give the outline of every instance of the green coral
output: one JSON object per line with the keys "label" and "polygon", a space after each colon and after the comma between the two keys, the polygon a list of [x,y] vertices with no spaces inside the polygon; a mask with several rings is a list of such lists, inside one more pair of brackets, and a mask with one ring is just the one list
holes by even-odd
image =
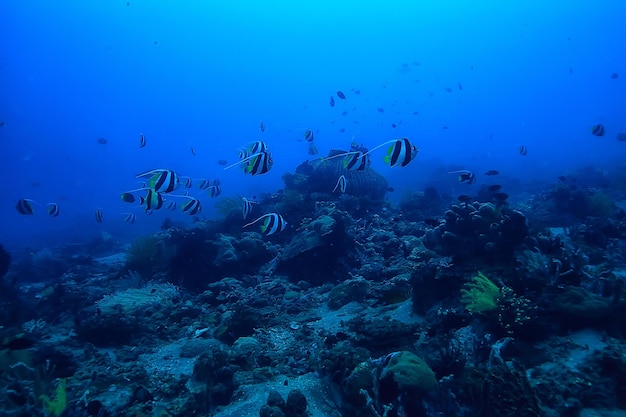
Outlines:
{"label": "green coral", "polygon": [[44,408],[47,414],[53,416],[59,416],[63,413],[67,406],[66,379],[61,379],[57,385],[55,398],[52,401],[47,395],[41,395],[40,398],[44,404]]}
{"label": "green coral", "polygon": [[402,351],[394,354],[390,359],[388,364],[384,369],[381,375],[381,379],[384,379],[387,375],[391,375],[398,386],[403,392],[412,391],[429,392],[437,387],[437,380],[435,375],[431,368],[427,365],[425,361],[416,355],[408,351]]}
{"label": "green coral", "polygon": [[472,314],[482,314],[498,309],[498,302],[501,296],[501,289],[479,271],[477,275],[473,277],[471,282],[467,283],[465,288],[461,290],[461,301],[465,306],[468,311]]}

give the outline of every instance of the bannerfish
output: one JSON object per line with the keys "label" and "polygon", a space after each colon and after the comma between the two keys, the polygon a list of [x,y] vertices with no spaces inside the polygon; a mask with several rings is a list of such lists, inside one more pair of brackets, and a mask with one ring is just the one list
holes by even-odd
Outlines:
{"label": "bannerfish", "polygon": [[602,136],[604,136],[605,132],[605,127],[601,124],[597,124],[592,127],[591,132],[593,135],[601,137]]}
{"label": "bannerfish", "polygon": [[221,187],[218,185],[213,185],[208,187],[208,193],[209,197],[214,198],[220,195],[221,193]]}
{"label": "bannerfish", "polygon": [[332,192],[333,193],[338,189],[342,194],[345,193],[347,184],[346,176],[342,175],[338,178],[338,180]]}
{"label": "bannerfish", "polygon": [[265,124],[263,120],[261,120],[260,123],[260,129],[262,133],[265,131]]}
{"label": "bannerfish", "polygon": [[144,148],[146,145],[147,144],[145,135],[142,133],[140,134],[139,143],[139,148]]}
{"label": "bannerfish", "polygon": [[520,155],[525,156],[527,155],[527,150],[526,146],[522,145],[520,147],[519,145],[518,151]]}
{"label": "bannerfish", "polygon": [[245,220],[252,211],[253,209],[253,205],[255,202],[244,197],[243,200],[243,219]]}
{"label": "bannerfish", "polygon": [[626,142],[626,133],[621,132],[617,134],[616,139],[621,142]]}
{"label": "bannerfish", "polygon": [[58,204],[56,203],[48,203],[47,206],[47,210],[50,217],[56,217],[60,214],[60,210]]}
{"label": "bannerfish", "polygon": [[97,208],[95,212],[95,219],[97,223],[103,223],[103,214],[101,209],[99,208]]}
{"label": "bannerfish", "polygon": [[156,210],[160,209],[163,205],[163,199],[162,195],[158,192],[152,189],[148,189],[145,197],[140,195],[140,205],[144,205],[147,212],[149,211]]}
{"label": "bannerfish", "polygon": [[369,156],[360,151],[356,151],[354,152],[346,153],[346,156],[343,161],[343,167],[348,170],[361,171],[365,169],[370,163]]}
{"label": "bannerfish", "polygon": [[329,103],[331,107],[334,107],[335,105],[335,100],[333,96],[330,96],[330,98]]}
{"label": "bannerfish", "polygon": [[400,166],[404,167],[414,160],[420,150],[406,138],[401,138],[393,141],[393,143],[388,149],[387,153],[384,157],[384,161],[392,167]]}
{"label": "bannerfish", "polygon": [[32,215],[34,214],[34,210],[33,203],[37,203],[33,200],[28,199],[22,198],[18,200],[16,205],[16,209],[20,214],[25,215]]}
{"label": "bannerfish", "polygon": [[249,223],[243,226],[243,228],[250,226],[258,222],[263,220],[261,227],[261,233],[265,235],[265,236],[269,236],[275,233],[283,231],[286,227],[287,223],[281,215],[277,213],[270,213],[264,215]]}
{"label": "bannerfish", "polygon": [[458,181],[462,183],[466,183],[469,185],[473,184],[476,180],[476,176],[475,175],[472,171],[466,170],[460,170],[456,171],[452,171],[448,173],[453,174],[459,174],[458,177]]}
{"label": "bannerfish", "polygon": [[314,139],[314,134],[312,130],[310,129],[306,129],[303,135],[305,141],[309,142],[313,142],[315,138]]}
{"label": "bannerfish", "polygon": [[124,218],[124,222],[127,223],[134,224],[136,220],[136,215],[133,213],[127,213]]}
{"label": "bannerfish", "polygon": [[199,213],[201,211],[202,207],[200,201],[195,198],[191,197],[186,197],[190,200],[181,206],[182,211],[190,215],[195,215]]}
{"label": "bannerfish", "polygon": [[341,91],[337,91],[336,94],[338,98],[344,100],[345,102],[346,98],[346,95]]}
{"label": "bannerfish", "polygon": [[172,170],[168,169],[156,169],[135,175],[137,178],[148,177],[147,187],[159,193],[169,193],[177,189],[181,184],[179,176]]}
{"label": "bannerfish", "polygon": [[311,155],[316,155],[319,153],[318,149],[314,143],[310,143],[308,149],[308,154]]}

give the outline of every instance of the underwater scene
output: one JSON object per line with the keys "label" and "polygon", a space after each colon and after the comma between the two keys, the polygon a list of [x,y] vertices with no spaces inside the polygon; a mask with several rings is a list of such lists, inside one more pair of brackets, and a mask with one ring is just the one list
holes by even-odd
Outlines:
{"label": "underwater scene", "polygon": [[626,3],[614,0],[556,2],[463,0],[313,1],[20,0],[0,2],[0,174],[0,417],[514,417],[626,417],[626,53],[624,31]]}

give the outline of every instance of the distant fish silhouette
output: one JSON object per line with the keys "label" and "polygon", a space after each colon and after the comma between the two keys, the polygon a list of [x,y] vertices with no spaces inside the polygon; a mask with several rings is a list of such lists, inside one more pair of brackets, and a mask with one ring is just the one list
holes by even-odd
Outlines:
{"label": "distant fish silhouette", "polygon": [[593,135],[601,137],[602,136],[604,136],[605,132],[605,127],[601,124],[597,124],[592,127],[591,132]]}

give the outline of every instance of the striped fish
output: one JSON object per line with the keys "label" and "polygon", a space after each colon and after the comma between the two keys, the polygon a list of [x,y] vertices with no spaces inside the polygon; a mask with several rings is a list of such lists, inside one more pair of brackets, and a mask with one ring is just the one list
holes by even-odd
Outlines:
{"label": "striped fish", "polygon": [[528,152],[526,146],[522,145],[518,148],[519,155],[526,156]]}
{"label": "striped fish", "polygon": [[140,135],[139,144],[139,148],[144,148],[146,145],[147,144],[145,135],[142,132]]}
{"label": "striped fish", "polygon": [[249,161],[247,163],[244,167],[244,173],[249,174],[253,176],[260,175],[267,173],[272,168],[273,164],[273,160],[269,152],[263,152],[255,154],[249,157]]}
{"label": "striped fish", "polygon": [[57,217],[60,213],[59,207],[58,204],[54,203],[48,203],[47,206],[47,210],[50,217]]}
{"label": "striped fish", "polygon": [[200,201],[195,198],[191,197],[187,197],[189,200],[181,206],[182,211],[190,215],[195,215],[199,213],[202,209]]}
{"label": "striped fish", "polygon": [[341,193],[345,193],[346,189],[347,183],[346,177],[343,175],[341,175],[338,180],[332,192],[333,194],[338,188]]}
{"label": "striped fish", "polygon": [[99,208],[97,208],[95,212],[95,218],[97,223],[103,223],[103,214],[101,209]]}
{"label": "striped fish", "polygon": [[221,193],[221,187],[218,185],[214,185],[209,187],[208,188],[208,193],[209,197],[214,198],[220,195]]}
{"label": "striped fish", "polygon": [[22,198],[18,200],[16,205],[16,209],[20,214],[25,215],[33,215],[34,213],[33,203],[36,201],[28,199]]}
{"label": "striped fish", "polygon": [[145,197],[140,196],[140,205],[145,205],[145,209],[147,212],[160,209],[163,205],[163,198],[161,194],[157,192],[152,189],[148,189]]}
{"label": "striped fish", "polygon": [[268,145],[263,141],[254,141],[244,145],[238,149],[240,159],[245,159],[252,155],[259,153],[266,152],[268,151]]}
{"label": "striped fish", "polygon": [[343,167],[348,170],[357,171],[361,171],[365,169],[370,163],[368,154],[360,151],[357,151],[348,153],[347,154],[343,161]]}
{"label": "striped fish", "polygon": [[384,161],[392,167],[400,166],[404,167],[407,165],[417,156],[419,149],[406,138],[401,138],[394,141],[394,143],[390,146],[384,159]]}
{"label": "striped fish", "polygon": [[218,179],[201,179],[199,185],[198,183],[198,188],[201,190],[205,190],[211,187],[220,185],[220,180]]}
{"label": "striped fish", "polygon": [[124,222],[127,223],[134,224],[136,220],[136,215],[133,213],[127,213],[124,218]]}
{"label": "striped fish", "polygon": [[261,233],[265,235],[265,236],[269,236],[275,233],[282,231],[286,228],[287,223],[281,215],[277,213],[270,213],[264,215],[249,223],[243,226],[243,228],[250,226],[260,221],[263,221],[261,228]]}
{"label": "striped fish", "polygon": [[601,124],[597,124],[592,127],[591,132],[593,135],[601,137],[602,136],[604,136],[605,132],[605,127]]}
{"label": "striped fish", "polygon": [[248,200],[248,199],[244,197],[243,200],[243,219],[245,220],[251,212],[252,212],[253,208],[254,201]]}
{"label": "striped fish", "polygon": [[168,203],[167,201],[166,209],[172,211],[176,210],[177,206],[177,205],[176,201],[169,201]]}
{"label": "striped fish", "polygon": [[149,177],[147,184],[147,187],[152,189],[158,193],[169,193],[177,189],[181,185],[178,175],[174,171],[167,169],[156,169],[135,175],[138,178],[145,177]]}

